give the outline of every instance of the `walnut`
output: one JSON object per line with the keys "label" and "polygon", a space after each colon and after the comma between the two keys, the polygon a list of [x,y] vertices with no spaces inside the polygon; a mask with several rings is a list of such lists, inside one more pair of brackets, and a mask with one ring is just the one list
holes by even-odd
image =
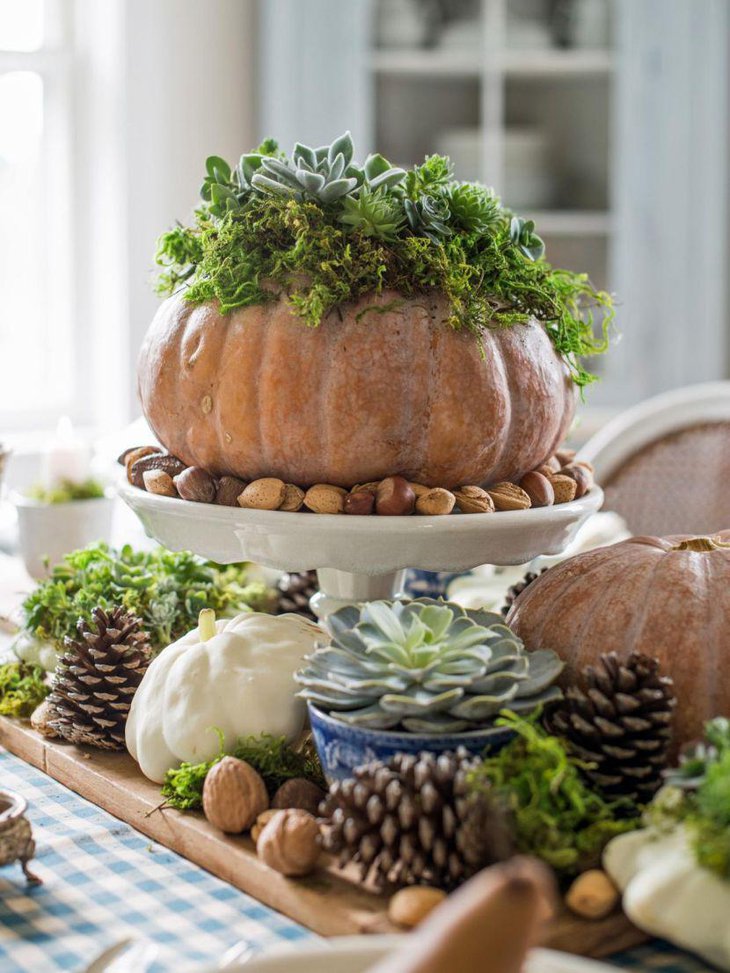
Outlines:
{"label": "walnut", "polygon": [[257,854],[265,864],[286,876],[302,876],[311,872],[315,867],[319,858],[321,847],[321,837],[318,823],[312,815],[302,809],[287,809],[279,812],[272,817],[262,830],[257,841]]}
{"label": "walnut", "polygon": [[215,826],[228,833],[240,833],[249,829],[260,814],[268,808],[269,804],[267,791],[263,780],[256,770],[246,762],[230,756],[226,756],[212,767],[206,776],[203,789],[203,808],[206,818]]}
{"label": "walnut", "polygon": [[285,809],[303,809],[316,816],[318,814],[319,806],[325,795],[324,791],[314,783],[304,778],[292,778],[281,785],[275,793],[271,803],[272,808]]}

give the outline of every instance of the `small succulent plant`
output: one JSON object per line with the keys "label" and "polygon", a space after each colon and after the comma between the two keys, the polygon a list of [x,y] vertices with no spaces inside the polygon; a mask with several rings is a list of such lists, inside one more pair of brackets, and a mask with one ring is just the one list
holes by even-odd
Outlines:
{"label": "small succulent plant", "polygon": [[342,197],[342,212],[338,221],[351,228],[359,230],[363,235],[375,237],[384,241],[393,241],[404,224],[403,206],[399,200],[388,195],[381,189],[371,190],[367,185],[363,185],[357,194]]}
{"label": "small succulent plant", "polygon": [[544,254],[545,246],[543,240],[536,234],[534,221],[513,217],[510,224],[510,239],[529,260],[538,261]]}
{"label": "small succulent plant", "polygon": [[423,195],[416,200],[405,199],[404,204],[407,221],[411,229],[416,233],[426,236],[437,244],[445,237],[450,236],[453,232],[449,225],[450,211],[447,199],[443,196]]}
{"label": "small succulent plant", "polygon": [[553,684],[562,669],[562,663],[550,649],[527,653],[523,644],[495,613],[468,611],[455,604],[421,598],[410,602],[371,602],[360,608],[350,605],[329,616],[328,624],[334,635],[330,644],[319,646],[296,677],[301,687],[299,695],[347,724],[377,729],[400,729],[416,733],[449,733],[486,728],[504,707],[519,713],[530,712],[538,705],[560,697],[560,691]]}

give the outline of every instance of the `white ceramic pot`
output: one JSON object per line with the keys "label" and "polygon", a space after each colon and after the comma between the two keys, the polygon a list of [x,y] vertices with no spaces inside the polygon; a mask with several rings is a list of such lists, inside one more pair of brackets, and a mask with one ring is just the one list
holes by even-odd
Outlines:
{"label": "white ceramic pot", "polygon": [[106,541],[110,540],[114,497],[108,496],[57,504],[43,504],[16,493],[11,498],[17,509],[19,537],[19,552],[29,574],[35,578],[46,577],[49,567],[58,563],[68,553],[96,541]]}

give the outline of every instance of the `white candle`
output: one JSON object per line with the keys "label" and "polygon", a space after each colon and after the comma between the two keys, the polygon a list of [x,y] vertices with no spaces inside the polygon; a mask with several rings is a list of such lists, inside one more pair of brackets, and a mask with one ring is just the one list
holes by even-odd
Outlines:
{"label": "white candle", "polygon": [[80,485],[90,477],[91,450],[89,446],[75,434],[69,417],[65,416],[59,420],[55,437],[51,442],[43,457],[43,480],[46,487],[51,488],[58,485],[60,481],[69,481]]}

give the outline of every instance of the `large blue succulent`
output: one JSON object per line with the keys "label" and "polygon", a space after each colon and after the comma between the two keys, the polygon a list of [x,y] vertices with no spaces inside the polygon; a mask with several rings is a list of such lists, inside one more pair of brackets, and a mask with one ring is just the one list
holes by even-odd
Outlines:
{"label": "large blue succulent", "polygon": [[455,604],[424,599],[407,602],[371,602],[360,608],[351,605],[329,616],[328,624],[334,636],[329,644],[318,646],[296,678],[301,687],[299,695],[346,723],[380,729],[401,729],[418,733],[450,733],[484,728],[504,707],[516,712],[531,712],[537,705],[560,697],[560,690],[553,685],[563,664],[551,650],[528,652],[519,638],[503,622],[501,616],[483,611],[468,611]]}

